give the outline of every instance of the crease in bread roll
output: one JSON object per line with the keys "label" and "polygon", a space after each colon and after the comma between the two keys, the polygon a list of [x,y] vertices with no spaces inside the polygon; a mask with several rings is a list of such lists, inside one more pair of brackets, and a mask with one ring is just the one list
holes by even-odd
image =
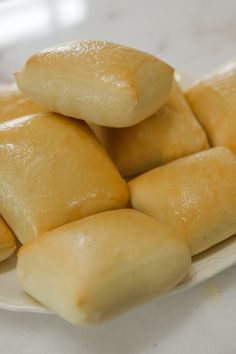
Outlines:
{"label": "crease in bread roll", "polygon": [[155,114],[138,124],[131,127],[123,128],[112,128],[89,124],[94,133],[104,146],[122,175],[127,177],[145,172],[151,169],[182,157],[209,148],[208,141],[204,131],[195,118],[177,82],[174,80],[171,92],[167,101]]}
{"label": "crease in bread roll", "polygon": [[88,127],[83,122],[51,113],[42,113],[23,117],[0,124],[0,178],[1,182],[0,197],[0,212],[19,240],[23,243],[44,232],[55,228],[63,224],[103,210],[125,207],[129,198],[127,187],[113,163]]}
{"label": "crease in bread roll", "polygon": [[20,284],[26,292],[70,322],[77,325],[96,324],[112,318],[134,307],[166,292],[177,285],[189,271],[191,260],[189,250],[185,243],[177,237],[171,228],[137,211],[130,209],[108,211],[96,214],[63,226],[36,238],[21,248],[18,256],[17,271]]}
{"label": "crease in bread roll", "polygon": [[171,225],[179,237],[186,241],[190,249],[192,255],[197,254],[220,242],[236,233],[236,157],[229,149],[222,147],[217,147],[186,157],[177,160],[161,167],[152,170],[132,180],[128,183],[131,197],[131,202],[133,207],[155,218]]}
{"label": "crease in bread roll", "polygon": [[0,85],[0,123],[16,118],[30,114],[37,113],[46,112],[49,110],[45,108],[29,99],[26,95],[17,89],[15,85]]}
{"label": "crease in bread roll", "polygon": [[35,101],[38,102],[52,111],[100,125],[115,127],[124,127],[133,125],[138,123],[158,110],[166,100],[171,89],[173,77],[173,69],[167,64],[152,55],[120,45],[108,42],[96,40],[81,40],[57,45],[36,54],[28,59],[23,69],[15,74],[16,81],[19,88]]}
{"label": "crease in bread roll", "polygon": [[8,226],[2,218],[1,216],[0,219],[0,261],[2,261],[10,257],[14,252],[16,248],[16,245],[15,238],[12,232],[9,228]]}
{"label": "crease in bread roll", "polygon": [[206,131],[212,146],[224,146],[230,149],[236,154],[236,118],[236,58],[235,60],[227,64],[212,74],[198,81],[189,88],[186,93],[186,97],[192,109],[200,123]]}

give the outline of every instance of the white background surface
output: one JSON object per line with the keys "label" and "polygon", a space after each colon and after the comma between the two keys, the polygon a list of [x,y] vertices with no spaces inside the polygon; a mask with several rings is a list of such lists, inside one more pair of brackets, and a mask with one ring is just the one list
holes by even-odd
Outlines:
{"label": "white background surface", "polygon": [[[18,0],[13,12],[14,0],[0,1],[0,81],[10,81],[12,77],[11,73],[21,66],[27,56],[37,50],[58,42],[78,38],[95,38],[112,40],[152,52],[167,60],[179,70],[199,75],[213,69],[236,55],[236,4],[234,0],[171,0],[100,0],[30,1]],[[112,322],[94,328],[76,328],[55,316],[18,313],[0,311],[0,354],[78,354],[150,354],[154,353],[169,354],[236,354],[235,334],[236,330],[236,266],[200,286],[185,293],[161,300],[146,305]]]}

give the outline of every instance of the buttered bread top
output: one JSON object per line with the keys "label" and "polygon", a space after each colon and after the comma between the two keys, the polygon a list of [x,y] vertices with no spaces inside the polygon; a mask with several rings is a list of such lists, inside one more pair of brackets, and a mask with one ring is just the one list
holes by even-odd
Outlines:
{"label": "buttered bread top", "polygon": [[40,234],[66,223],[97,212],[109,209],[114,209],[126,206],[129,197],[127,188],[118,171],[104,150],[88,127],[82,122],[52,113],[42,113],[23,117],[0,124],[0,178],[1,182],[0,195],[0,213],[19,239],[23,243]]}
{"label": "buttered bread top", "polygon": [[115,127],[127,127],[138,123],[157,111],[166,100],[170,92],[173,78],[173,70],[170,66],[154,56],[135,49],[108,42],[95,40],[81,40],[54,46],[36,54],[28,59],[23,69],[15,74],[16,80],[19,88],[35,101],[52,111],[100,125]]}

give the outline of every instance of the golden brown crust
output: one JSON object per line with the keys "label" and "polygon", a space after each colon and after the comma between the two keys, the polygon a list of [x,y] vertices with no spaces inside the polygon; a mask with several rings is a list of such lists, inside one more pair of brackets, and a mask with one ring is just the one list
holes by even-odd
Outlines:
{"label": "golden brown crust", "polygon": [[111,128],[94,125],[90,125],[91,128],[105,147],[115,164],[123,176],[129,176],[136,175],[179,158],[208,148],[208,141],[205,133],[195,118],[190,109],[178,84],[174,81],[168,101],[164,105],[157,113],[138,124],[127,128]]}
{"label": "golden brown crust", "polygon": [[236,73],[236,61],[233,61],[212,74],[195,83],[186,93],[186,97],[194,112],[199,121],[207,133],[212,146],[224,146],[229,148],[234,152],[236,152],[236,141],[235,137],[236,133]]}
{"label": "golden brown crust", "polygon": [[69,321],[75,324],[89,324],[102,322],[152,298],[160,295],[174,287],[188,272],[191,261],[189,251],[184,242],[178,239],[171,228],[143,214],[131,209],[121,209],[123,210],[109,211],[96,214],[66,225],[40,236],[21,248],[18,257],[17,271],[20,283],[24,290]]}
{"label": "golden brown crust", "polygon": [[16,80],[19,88],[33,99],[53,111],[101,125],[119,127],[133,125],[153,114],[165,101],[170,91],[173,77],[173,70],[170,66],[153,56],[137,50],[109,42],[88,40],[90,41],[76,41],[55,46],[36,54],[27,61],[24,68],[16,74]]}
{"label": "golden brown crust", "polygon": [[18,238],[24,243],[33,237],[63,224],[106,209],[114,209],[126,206],[128,199],[127,187],[112,162],[87,126],[83,122],[51,113],[43,113],[19,118],[0,125],[0,139],[1,143],[0,156],[0,177],[1,181],[0,198],[0,212],[11,227]]}
{"label": "golden brown crust", "polygon": [[128,185],[130,190],[132,204],[134,208],[171,225],[179,236],[185,240],[189,246],[192,254],[196,254],[229,237],[236,232],[236,183],[235,179],[236,171],[236,157],[230,150],[221,147],[211,149],[186,157],[180,159],[158,168],[152,170],[130,181]]}

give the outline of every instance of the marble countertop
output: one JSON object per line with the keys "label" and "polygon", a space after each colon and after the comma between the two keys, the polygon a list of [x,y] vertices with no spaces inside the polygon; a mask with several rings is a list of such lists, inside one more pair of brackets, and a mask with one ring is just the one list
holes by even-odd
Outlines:
{"label": "marble countertop", "polygon": [[[236,34],[235,15],[236,5],[234,0],[180,0],[86,0],[11,0],[2,3],[18,3],[17,11],[7,14],[0,8],[0,21],[1,25],[0,44],[0,81],[12,79],[12,73],[24,63],[26,57],[38,50],[59,42],[80,38],[93,38],[110,40],[148,51],[164,59],[173,65],[176,69],[194,74],[202,74],[208,72],[235,56],[236,50],[235,40]],[[69,17],[73,14],[71,21],[67,18],[63,20],[62,13]],[[18,9],[21,3],[25,3],[26,10],[21,4],[22,12]],[[17,14],[20,20],[18,29],[16,18]],[[62,3],[66,4],[67,11],[63,10]],[[33,4],[39,6],[34,9]],[[33,17],[39,18],[36,22]],[[6,31],[3,29],[6,22]],[[44,12],[51,14],[46,16]]]}
{"label": "marble countertop", "polygon": [[[177,0],[64,0],[12,0],[0,2],[0,82],[13,81],[12,73],[21,67],[27,57],[35,51],[59,42],[80,38],[94,38],[111,40],[151,52],[166,60],[179,71],[198,76],[209,72],[236,55],[236,23],[235,19],[236,7],[235,0]],[[53,315],[41,315],[0,311],[0,333],[1,353],[8,354],[68,354],[151,354],[155,353],[174,354],[232,354],[236,353],[235,330],[236,304],[236,266],[199,286],[184,293],[157,301],[155,309],[149,304],[109,323],[94,328],[76,328]]]}

